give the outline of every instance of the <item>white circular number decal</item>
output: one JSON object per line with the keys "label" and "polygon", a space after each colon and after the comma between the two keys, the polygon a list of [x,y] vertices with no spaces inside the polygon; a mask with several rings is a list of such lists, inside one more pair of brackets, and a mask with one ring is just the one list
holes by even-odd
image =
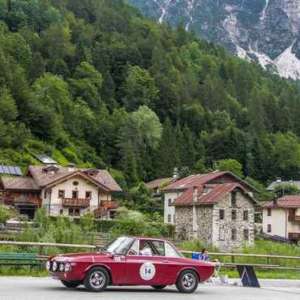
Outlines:
{"label": "white circular number decal", "polygon": [[148,262],[147,262],[143,264],[142,264],[140,268],[140,275],[142,279],[147,281],[153,279],[155,275],[156,271],[155,267],[152,263]]}

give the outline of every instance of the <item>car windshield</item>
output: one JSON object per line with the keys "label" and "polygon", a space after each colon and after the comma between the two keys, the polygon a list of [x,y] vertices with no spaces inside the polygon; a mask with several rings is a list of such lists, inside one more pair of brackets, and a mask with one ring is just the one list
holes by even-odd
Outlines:
{"label": "car windshield", "polygon": [[114,254],[125,255],[135,239],[134,238],[124,237],[119,237],[112,242],[103,249],[104,252],[112,253]]}

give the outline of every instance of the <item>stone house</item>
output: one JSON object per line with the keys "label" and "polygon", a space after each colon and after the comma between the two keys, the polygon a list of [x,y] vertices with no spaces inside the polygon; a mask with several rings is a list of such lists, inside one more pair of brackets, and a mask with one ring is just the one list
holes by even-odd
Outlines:
{"label": "stone house", "polygon": [[300,195],[287,195],[280,198],[274,200],[267,203],[263,207],[263,232],[269,235],[276,236],[287,239],[294,242],[300,242]]}
{"label": "stone house", "polygon": [[28,215],[29,218],[33,218],[35,211],[38,207],[44,207],[50,216],[57,216],[61,215],[75,217],[79,217],[88,212],[94,213],[96,217],[108,219],[112,217],[117,207],[116,203],[112,198],[112,193],[121,191],[120,187],[106,170],[90,169],[80,169],[73,167],[63,167],[55,165],[48,165],[44,166],[29,166],[27,175],[15,177],[11,176],[2,176],[0,179],[0,202],[16,207],[21,214]]}
{"label": "stone house", "polygon": [[177,181],[164,188],[165,200],[165,204],[172,208],[172,212],[171,216],[165,216],[165,221],[175,224],[176,232],[179,238],[186,239],[198,239],[208,245],[213,245],[221,250],[226,251],[241,247],[244,245],[250,245],[254,244],[254,234],[255,212],[256,202],[253,196],[254,188],[230,172],[217,172],[205,174],[192,175]]}

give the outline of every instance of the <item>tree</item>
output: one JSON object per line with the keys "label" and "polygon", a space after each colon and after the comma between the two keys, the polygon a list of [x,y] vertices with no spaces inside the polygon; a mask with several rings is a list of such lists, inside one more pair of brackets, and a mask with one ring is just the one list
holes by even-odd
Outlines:
{"label": "tree", "polygon": [[101,101],[101,90],[103,81],[102,76],[93,66],[86,62],[82,62],[79,66],[77,66],[74,74],[72,79],[70,79],[71,90],[74,97],[80,98],[88,104],[91,108],[96,109],[100,107]]}
{"label": "tree", "polygon": [[153,102],[157,100],[159,92],[155,84],[155,82],[148,71],[137,66],[129,66],[126,79],[123,85],[123,94],[124,92],[123,101],[126,108],[130,111],[136,110],[139,106],[144,105],[151,106]]}
{"label": "tree", "polygon": [[242,178],[243,176],[244,178],[243,173],[242,166],[237,160],[233,159],[223,159],[225,160],[220,160],[216,162],[216,168],[221,171],[229,171]]}

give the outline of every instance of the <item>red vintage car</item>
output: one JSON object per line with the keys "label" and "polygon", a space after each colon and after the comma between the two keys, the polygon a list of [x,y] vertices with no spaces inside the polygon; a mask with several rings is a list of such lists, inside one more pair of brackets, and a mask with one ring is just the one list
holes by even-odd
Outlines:
{"label": "red vintage car", "polygon": [[75,288],[82,284],[90,291],[96,292],[105,290],[107,286],[136,285],[151,286],[155,289],[159,290],[165,288],[166,286],[175,284],[178,290],[183,293],[193,293],[197,288],[199,282],[203,282],[210,278],[214,271],[215,267],[213,263],[206,262],[185,258],[170,242],[160,239],[151,238],[123,237],[119,237],[102,250],[100,253],[86,253],[59,255],[50,258],[46,265],[47,269],[52,275],[52,277],[59,280],[68,288]]}

